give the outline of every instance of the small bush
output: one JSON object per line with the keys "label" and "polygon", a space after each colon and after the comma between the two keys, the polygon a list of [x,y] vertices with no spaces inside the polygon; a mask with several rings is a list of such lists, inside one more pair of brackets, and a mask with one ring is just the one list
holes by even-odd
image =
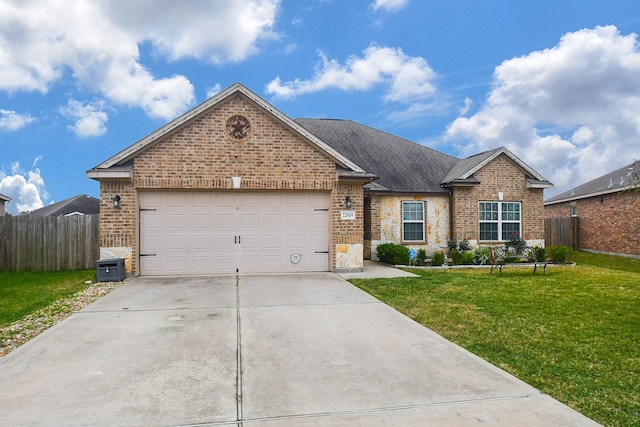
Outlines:
{"label": "small bush", "polygon": [[554,262],[558,263],[563,264],[571,262],[573,255],[573,251],[565,245],[561,245],[559,246],[552,246],[548,247],[546,251],[547,251],[550,257]]}
{"label": "small bush", "polygon": [[409,249],[404,246],[392,243],[386,243],[377,246],[378,257],[380,261],[388,264],[397,265],[409,265],[410,260],[409,257]]}
{"label": "small bush", "polygon": [[426,251],[423,249],[419,249],[417,252],[416,260],[416,264],[420,266],[424,266],[426,263]]}
{"label": "small bush", "polygon": [[431,262],[432,266],[441,266],[444,264],[445,256],[443,252],[441,251],[436,251],[433,256]]}
{"label": "small bush", "polygon": [[451,239],[453,240],[449,240],[447,244],[449,251],[450,252],[457,249],[458,245],[458,243],[456,239]]}
{"label": "small bush", "polygon": [[451,250],[450,255],[452,261],[452,265],[460,265],[462,262],[462,252],[456,249],[452,249],[454,250]]}
{"label": "small bush", "polygon": [[489,264],[490,262],[490,250],[488,246],[478,246],[474,251],[474,256],[477,263],[481,265]]}
{"label": "small bush", "polygon": [[458,246],[460,250],[464,252],[472,250],[471,249],[471,247],[469,241],[466,239],[459,241]]}
{"label": "small bush", "polygon": [[468,265],[473,264],[474,260],[474,252],[470,251],[464,251],[466,252],[462,252],[462,254],[461,263],[464,265]]}
{"label": "small bush", "polygon": [[508,248],[512,248],[515,255],[521,255],[523,251],[526,246],[526,241],[520,237],[517,233],[514,233],[514,234],[511,239],[510,239],[504,244]]}
{"label": "small bush", "polygon": [[535,247],[534,250],[536,261],[540,262],[544,262],[545,261],[547,257],[546,253],[546,249],[543,247]]}

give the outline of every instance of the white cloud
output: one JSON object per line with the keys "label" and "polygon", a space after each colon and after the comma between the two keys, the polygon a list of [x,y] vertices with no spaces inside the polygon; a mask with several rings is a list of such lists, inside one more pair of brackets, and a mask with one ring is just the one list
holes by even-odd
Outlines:
{"label": "white cloud", "polygon": [[495,70],[493,88],[481,109],[471,117],[460,117],[450,124],[446,134],[447,138],[458,145],[464,155],[504,145],[514,152],[556,184],[555,193],[594,178],[640,158],[640,78],[640,53],[635,34],[623,35],[613,26],[581,30],[564,35],[556,46],[502,62]]}
{"label": "white cloud", "polygon": [[157,53],[171,61],[190,57],[219,63],[240,61],[257,52],[259,42],[276,37],[272,31],[280,0],[234,0],[177,2],[165,0],[145,0],[122,2],[103,0],[90,1],[42,0],[27,2],[16,0],[0,0],[0,89],[8,92],[23,91],[38,91],[45,93],[60,79],[71,74],[79,86],[107,97],[111,102],[142,108],[151,117],[170,119],[187,109],[195,100],[193,84],[184,76],[156,77],[140,61],[139,44],[149,43]]}
{"label": "white cloud", "polygon": [[67,106],[61,107],[60,111],[62,115],[70,119],[75,120],[75,124],[69,127],[78,137],[88,137],[104,135],[107,131],[106,124],[108,120],[108,114],[102,110],[104,107],[104,103],[100,101],[84,104],[73,99],[69,99]]}
{"label": "white cloud", "polygon": [[210,98],[219,93],[222,89],[220,84],[218,83],[217,82],[214,86],[206,88],[206,94],[207,98]]}
{"label": "white cloud", "polygon": [[342,66],[336,59],[329,59],[324,53],[320,53],[321,62],[316,68],[315,76],[308,80],[297,79],[284,83],[278,76],[266,86],[266,92],[280,98],[294,98],[299,95],[317,92],[331,88],[335,88],[345,91],[366,91],[377,85],[384,84],[388,86],[385,98],[388,101],[409,103],[414,101],[423,100],[433,95],[437,91],[433,81],[437,78],[436,73],[431,69],[426,60],[420,57],[410,57],[398,48],[381,47],[372,45],[366,49],[361,57],[353,56],[347,59],[346,64]]}
{"label": "white cloud", "polygon": [[15,131],[27,125],[36,120],[28,114],[20,114],[15,111],[9,110],[0,109],[0,130]]}
{"label": "white cloud", "polygon": [[14,162],[11,166],[11,171],[12,175],[7,175],[2,171],[0,171],[0,193],[5,194],[13,199],[6,206],[7,211],[15,215],[20,213],[38,209],[44,206],[43,200],[49,197],[45,189],[45,183],[38,168],[28,171],[22,171],[18,162]]}
{"label": "white cloud", "polygon": [[391,11],[391,12],[399,10],[403,8],[408,4],[409,0],[375,0],[370,6],[375,10],[383,9],[387,11]]}

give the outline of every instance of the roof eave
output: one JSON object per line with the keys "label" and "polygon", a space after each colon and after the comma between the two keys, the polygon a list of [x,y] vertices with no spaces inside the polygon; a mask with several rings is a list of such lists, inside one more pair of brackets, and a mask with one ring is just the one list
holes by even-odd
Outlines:
{"label": "roof eave", "polygon": [[101,180],[107,180],[111,179],[118,180],[128,179],[132,179],[133,175],[131,168],[127,170],[123,169],[99,169],[95,168],[85,172],[88,178],[100,181]]}
{"label": "roof eave", "polygon": [[631,190],[635,188],[632,184],[621,188],[609,189],[601,191],[575,196],[571,196],[562,198],[563,199],[544,201],[544,206],[549,205],[562,203],[591,198],[601,196],[619,193]]}
{"label": "roof eave", "polygon": [[552,188],[555,186],[550,182],[546,181],[528,180],[527,180],[526,184],[526,188],[531,189],[545,189]]}

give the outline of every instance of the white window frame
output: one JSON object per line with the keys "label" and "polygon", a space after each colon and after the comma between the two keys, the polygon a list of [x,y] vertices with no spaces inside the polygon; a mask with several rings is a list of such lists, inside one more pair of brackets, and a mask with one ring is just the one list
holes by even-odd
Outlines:
{"label": "white window frame", "polygon": [[[426,238],[425,201],[409,200],[401,202],[401,225],[402,241],[414,243],[415,242],[426,242]],[[405,224],[422,224],[422,240],[415,240],[407,239],[405,235]],[[405,204],[418,204],[422,207],[421,212],[422,219],[413,218],[409,219],[405,219]],[[414,211],[418,212],[419,210]]]}
{"label": "white window frame", "polygon": [[571,217],[577,217],[578,215],[577,205],[574,203],[573,202],[570,206]]}
{"label": "white window frame", "polygon": [[[507,224],[517,224],[519,229],[515,232],[510,230],[511,233],[517,233],[518,236],[522,237],[522,206],[521,202],[495,201],[480,201],[478,205],[478,214],[479,226],[478,230],[479,234],[478,236],[480,241],[495,241],[497,242],[509,240],[511,237],[504,238],[503,233],[503,226]],[[497,240],[493,239],[486,239],[482,238],[480,227],[480,224],[497,224]],[[497,205],[497,210],[482,210],[482,206],[487,203]],[[507,209],[508,205],[517,205],[518,207],[517,211]],[[486,218],[487,214],[491,214],[491,218]],[[519,218],[513,219],[514,213]]]}

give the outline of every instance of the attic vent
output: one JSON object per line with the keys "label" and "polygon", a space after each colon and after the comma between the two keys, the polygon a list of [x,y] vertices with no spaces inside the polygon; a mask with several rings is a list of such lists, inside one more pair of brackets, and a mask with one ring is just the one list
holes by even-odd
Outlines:
{"label": "attic vent", "polygon": [[613,181],[612,177],[611,179],[610,177],[610,184],[609,182],[608,188],[610,188],[614,186]]}
{"label": "attic vent", "polygon": [[627,170],[627,176],[631,176],[634,170],[633,167],[629,167]]}
{"label": "attic vent", "polygon": [[624,185],[624,178],[625,177],[621,176],[620,184],[619,184],[620,186]]}

